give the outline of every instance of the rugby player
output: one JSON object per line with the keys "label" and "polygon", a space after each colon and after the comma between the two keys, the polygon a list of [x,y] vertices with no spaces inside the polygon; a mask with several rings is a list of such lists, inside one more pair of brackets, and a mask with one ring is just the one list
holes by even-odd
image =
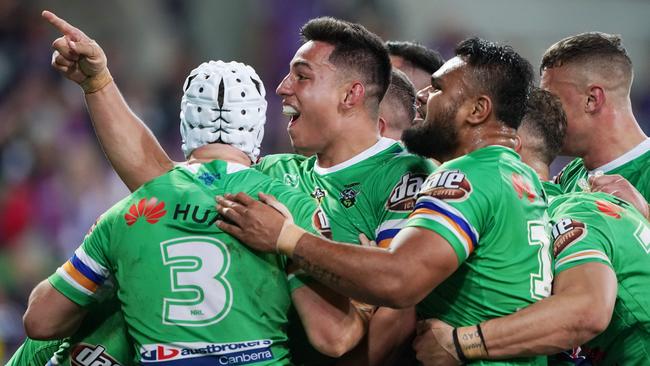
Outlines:
{"label": "rugby player", "polygon": [[[539,354],[552,354],[576,347],[574,351],[569,353],[577,364],[645,364],[650,354],[650,341],[646,330],[650,325],[650,317],[646,311],[650,306],[650,293],[646,285],[650,277],[650,225],[628,202],[604,193],[574,192],[558,196],[551,202],[549,210],[552,216],[555,260],[555,277],[552,296],[511,315],[456,329],[439,320],[429,320],[418,325],[418,337],[413,344],[423,365],[449,365],[481,359],[498,359]],[[520,131],[522,159],[536,169],[542,178],[548,178],[548,166],[558,152],[557,137],[563,137],[563,120],[560,106],[549,96],[538,92],[529,105],[529,112],[522,125],[525,131]]]}
{"label": "rugby player", "polygon": [[405,73],[412,82],[418,91],[429,86],[431,76],[445,61],[443,57],[436,51],[428,48],[416,42],[400,41],[387,41],[386,43],[390,57],[392,66]]}
{"label": "rugby player", "polygon": [[[456,55],[433,74],[430,87],[419,92],[419,98],[426,110],[426,118],[404,133],[403,140],[409,150],[444,162],[423,184],[414,210],[406,226],[393,240],[388,250],[342,244],[304,233],[272,209],[242,194],[218,198],[218,211],[232,222],[217,221],[219,226],[252,247],[264,251],[279,251],[291,257],[303,270],[339,292],[368,303],[400,308],[416,305],[420,318],[442,318],[455,326],[487,320],[498,314],[510,314],[550,295],[552,278],[550,249],[545,214],[547,203],[541,184],[533,170],[521,162],[515,152],[516,130],[524,114],[532,77],[532,66],[509,47],[474,38],[461,42],[456,49]],[[528,364],[546,364],[546,357],[531,357],[506,362]]]}
{"label": "rugby player", "polygon": [[[404,148],[392,140],[380,138],[378,132],[378,106],[389,82],[390,64],[388,56],[379,38],[359,25],[328,18],[319,18],[308,22],[301,31],[305,42],[292,61],[291,70],[276,91],[284,98],[284,112],[291,116],[289,131],[295,149],[300,152],[317,152],[310,158],[289,154],[266,156],[256,168],[314,197],[329,219],[318,221],[320,233],[344,242],[357,243],[359,231],[385,247],[404,223],[414,203],[413,197],[433,166],[431,162],[405,153]],[[130,110],[121,96],[106,67],[106,56],[96,43],[78,30],[55,42],[54,66],[64,73],[71,71],[67,68],[78,59],[87,66],[80,77],[69,76],[78,83],[88,79],[100,81],[105,85],[96,92],[85,95],[95,130],[112,165],[131,190],[171,169],[174,165],[147,128]],[[414,312],[409,310],[378,309],[370,325],[370,332],[379,327],[384,338],[370,354],[369,364],[381,361],[410,335],[403,328],[414,329]],[[404,324],[393,335],[381,325]],[[305,363],[317,364],[312,358]]]}
{"label": "rugby player", "polygon": [[[212,363],[245,364],[290,364],[286,332],[288,307],[293,300],[310,340],[325,354],[335,354],[337,345],[330,333],[341,339],[341,328],[348,332],[356,328],[357,341],[365,331],[364,318],[348,300],[327,290],[314,297],[304,287],[290,292],[285,273],[286,258],[275,255],[264,255],[250,251],[215,226],[217,212],[212,208],[214,192],[263,191],[272,190],[281,195],[297,218],[298,224],[314,232],[313,224],[322,214],[314,200],[249,167],[257,158],[265,121],[266,105],[264,86],[252,68],[239,63],[218,61],[203,64],[191,72],[184,86],[184,96],[181,105],[181,131],[188,162],[149,182],[117,204],[99,219],[73,257],[33,291],[24,319],[27,335],[37,339],[58,338],[74,334],[86,313],[84,307],[103,300],[102,293],[112,291],[114,285],[139,362],[144,365],[161,361],[179,365]],[[342,306],[338,314],[327,308],[314,317],[311,306],[320,306],[320,296]],[[206,142],[206,133],[199,133],[195,127],[213,125],[213,143]],[[320,323],[321,317],[329,321],[328,327],[309,326],[313,322]],[[100,85],[86,84],[88,94]],[[226,134],[232,143],[223,144]]]}
{"label": "rugby player", "polygon": [[566,166],[556,178],[564,192],[580,191],[588,187],[588,176],[598,172],[619,175],[625,178],[641,192],[647,201],[650,197],[650,140],[641,129],[633,113],[630,98],[630,92],[633,79],[633,67],[620,36],[597,32],[589,32],[568,37],[557,42],[546,50],[541,63],[541,87],[557,95],[561,100],[568,119],[568,129],[562,154],[578,157]]}
{"label": "rugby player", "polygon": [[396,140],[400,140],[403,131],[412,126],[416,111],[415,107],[416,91],[412,83],[404,73],[393,67],[391,74],[391,81],[384,97],[380,104],[379,113],[379,131],[382,136]]}

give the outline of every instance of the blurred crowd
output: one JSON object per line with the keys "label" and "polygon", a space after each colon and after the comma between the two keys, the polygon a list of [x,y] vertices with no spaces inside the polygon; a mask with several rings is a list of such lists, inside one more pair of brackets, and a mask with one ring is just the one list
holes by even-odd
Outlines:
{"label": "blurred crowd", "polygon": [[[40,17],[43,3],[2,0],[0,4],[0,361],[24,338],[21,320],[30,290],[68,257],[99,214],[129,192],[111,169],[95,139],[80,89],[77,85],[61,77],[50,68],[51,43],[55,34]],[[328,14],[360,22],[387,39],[393,39],[398,26],[391,22],[391,9],[374,1],[356,1],[342,7],[327,1],[305,1],[290,5],[280,0],[267,2],[268,10],[255,12],[255,21],[246,23],[244,39],[255,37],[253,49],[230,57],[251,57],[242,60],[255,66],[265,81],[269,102],[269,113],[263,153],[284,152],[290,149],[286,135],[286,119],[280,115],[279,99],[273,95],[276,84],[286,73],[288,62],[298,43],[298,27],[311,17]],[[154,78],[139,78],[126,56],[121,54],[120,40],[105,35],[102,40],[111,61],[110,68],[127,101],[149,126],[173,159],[182,160],[178,127],[178,116],[182,82],[189,71],[208,56],[189,47],[202,39],[180,31],[177,38],[165,43],[168,68]],[[156,12],[172,20],[189,29],[191,6],[181,1],[159,1]],[[639,86],[633,96],[635,112],[646,133],[650,132],[650,86]],[[451,32],[430,35],[418,41],[438,50],[447,57],[453,52],[450,47],[466,34]]]}

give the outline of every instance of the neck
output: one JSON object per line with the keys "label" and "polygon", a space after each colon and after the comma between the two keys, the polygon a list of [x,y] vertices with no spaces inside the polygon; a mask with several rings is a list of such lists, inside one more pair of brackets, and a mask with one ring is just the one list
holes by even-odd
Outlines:
{"label": "neck", "polygon": [[441,161],[446,161],[470,153],[481,148],[493,145],[499,145],[514,149],[516,144],[516,130],[506,126],[500,122],[493,121],[481,124],[472,128],[465,134],[459,136],[460,145],[456,151],[446,159]]}
{"label": "neck", "polygon": [[205,145],[198,148],[193,151],[187,161],[189,163],[206,163],[215,160],[219,160],[250,166],[251,162],[250,158],[240,150],[230,145],[218,143],[213,143],[211,144]]}
{"label": "neck", "polygon": [[331,143],[324,147],[321,151],[317,153],[318,165],[323,168],[328,168],[346,161],[366,150],[376,144],[380,137],[376,121],[364,120],[357,120],[353,121],[348,121],[342,125],[351,128],[345,128],[337,137],[332,139]]}
{"label": "neck", "polygon": [[593,130],[584,153],[582,157],[586,168],[590,170],[595,169],[612,161],[626,153],[648,138],[641,129],[630,108],[620,113],[615,111],[601,117],[600,121],[596,121],[597,125],[602,127]]}

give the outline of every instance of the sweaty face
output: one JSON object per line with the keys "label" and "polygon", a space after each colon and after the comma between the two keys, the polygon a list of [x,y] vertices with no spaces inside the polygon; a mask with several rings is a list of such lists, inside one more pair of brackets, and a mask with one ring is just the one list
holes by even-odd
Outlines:
{"label": "sweaty face", "polygon": [[575,156],[580,154],[580,149],[579,145],[581,140],[586,128],[584,121],[585,114],[584,109],[586,96],[582,94],[576,81],[571,79],[569,70],[565,67],[553,67],[555,68],[545,69],[542,73],[540,83],[541,88],[550,92],[559,98],[567,117],[567,128],[563,146],[561,153]]}
{"label": "sweaty face", "polygon": [[290,65],[290,72],[282,81],[275,92],[283,98],[283,113],[289,117],[288,131],[294,148],[297,152],[305,154],[318,153],[330,143],[342,126],[338,126],[337,109],[341,90],[336,67],[329,61],[329,57],[335,46],[323,42],[309,41],[302,46],[296,53]]}
{"label": "sweaty face", "polygon": [[[402,135],[402,140],[409,151],[418,155],[442,161],[448,160],[460,145],[459,134],[458,112],[463,100],[463,86],[462,77],[464,62],[458,58],[453,58],[443,65],[431,78],[431,85],[418,92],[418,114],[412,127],[404,131]],[[421,119],[424,113],[426,118]]]}

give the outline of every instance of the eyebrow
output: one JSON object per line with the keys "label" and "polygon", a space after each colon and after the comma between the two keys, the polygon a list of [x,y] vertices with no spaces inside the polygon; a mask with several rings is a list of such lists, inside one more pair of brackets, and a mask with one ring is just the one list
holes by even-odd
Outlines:
{"label": "eyebrow", "polygon": [[303,67],[303,66],[311,70],[312,68],[308,62],[301,60],[296,60],[291,66],[295,68],[298,67]]}

